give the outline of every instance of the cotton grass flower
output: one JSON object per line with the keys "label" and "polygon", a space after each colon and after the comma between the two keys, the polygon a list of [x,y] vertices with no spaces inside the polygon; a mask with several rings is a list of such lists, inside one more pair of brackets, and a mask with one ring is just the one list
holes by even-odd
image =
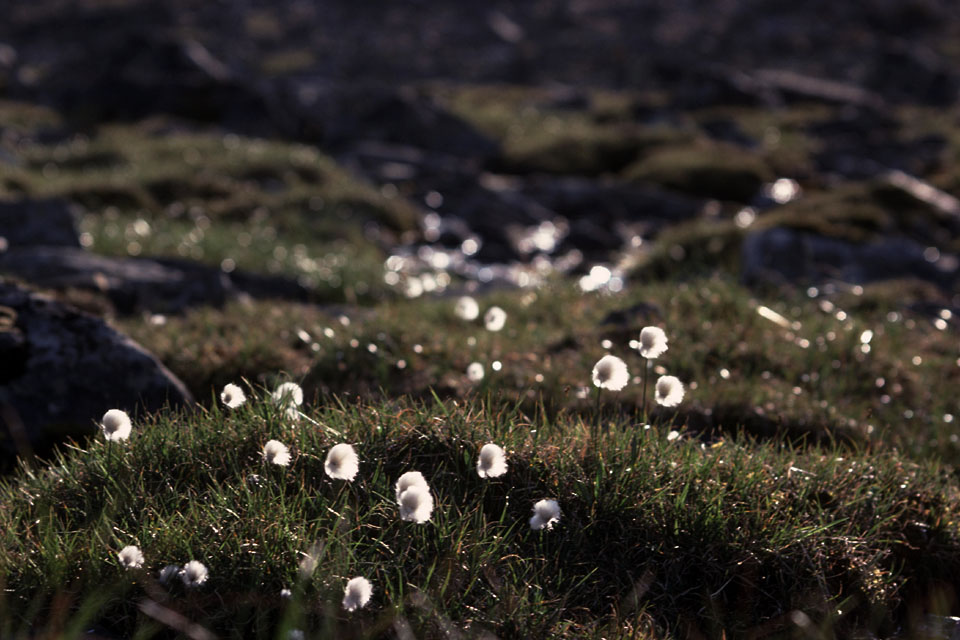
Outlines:
{"label": "cotton grass flower", "polygon": [[668,350],[668,340],[666,334],[661,328],[653,326],[647,326],[642,329],[640,334],[639,347],[640,354],[645,358],[650,359],[657,358]]}
{"label": "cotton grass flower", "polygon": [[131,420],[126,412],[118,409],[110,409],[103,415],[100,426],[107,441],[123,441],[129,438],[132,428]]}
{"label": "cotton grass flower", "polygon": [[428,486],[419,484],[415,484],[404,490],[400,495],[398,502],[400,509],[400,513],[402,521],[409,521],[421,524],[429,521],[432,515],[434,504],[433,498]]}
{"label": "cotton grass flower", "polygon": [[340,443],[331,448],[327,455],[324,468],[327,475],[334,479],[340,479],[350,481],[354,479],[358,471],[358,457],[353,447],[350,444]]}
{"label": "cotton grass flower", "polygon": [[647,384],[649,364],[649,359],[655,359],[667,351],[668,347],[666,334],[661,328],[653,326],[648,326],[641,329],[639,344],[639,350],[642,357],[645,358],[643,372],[641,404],[641,413],[646,419]]}
{"label": "cotton grass flower", "polygon": [[180,576],[184,584],[189,588],[200,586],[207,581],[209,574],[207,567],[199,561],[190,560],[183,568],[180,572]]}
{"label": "cotton grass flower", "polygon": [[160,583],[165,585],[169,583],[172,579],[180,574],[181,569],[178,565],[170,564],[161,569],[158,575],[158,579]]}
{"label": "cotton grass flower", "polygon": [[300,414],[298,408],[303,402],[303,390],[299,385],[293,382],[286,382],[279,385],[271,395],[273,402],[283,409],[285,418],[290,421],[295,423],[300,421]]}
{"label": "cotton grass flower", "polygon": [[457,301],[455,307],[455,314],[460,318],[467,321],[474,321],[479,315],[479,306],[477,302],[473,297],[467,296],[462,296]]}
{"label": "cotton grass flower", "polygon": [[282,466],[287,466],[291,458],[288,447],[282,443],[276,440],[270,440],[264,445],[262,455],[267,462]]}
{"label": "cotton grass flower", "polygon": [[290,406],[299,406],[303,404],[303,390],[297,383],[291,382],[285,382],[278,386],[272,394],[273,401],[281,406],[287,407]]}
{"label": "cotton grass flower", "polygon": [[473,383],[477,383],[483,380],[485,373],[483,365],[478,362],[473,362],[467,367],[466,374],[468,379]]}
{"label": "cotton grass flower", "polygon": [[669,375],[665,376],[661,376],[657,381],[655,389],[655,396],[656,402],[662,406],[670,408],[679,405],[684,397],[684,387],[678,378]]}
{"label": "cotton grass flower", "polygon": [[347,582],[342,603],[345,610],[351,612],[366,606],[370,600],[373,589],[371,584],[365,577],[356,577]]}
{"label": "cotton grass flower", "polygon": [[133,544],[125,547],[119,552],[118,557],[120,563],[125,569],[142,568],[144,561],[144,557],[139,548]]}
{"label": "cotton grass flower", "polygon": [[506,312],[500,306],[493,306],[487,310],[484,316],[484,322],[487,330],[493,332],[498,332],[503,329],[507,318]]}
{"label": "cotton grass flower", "polygon": [[220,399],[227,408],[234,409],[244,404],[246,400],[246,396],[241,388],[233,383],[228,383],[223,389],[220,395]]}
{"label": "cotton grass flower", "polygon": [[481,448],[477,468],[477,472],[481,478],[493,478],[498,477],[506,473],[508,467],[504,450],[496,444],[488,443]]}
{"label": "cotton grass flower", "polygon": [[395,486],[396,500],[400,502],[400,497],[404,491],[413,486],[420,486],[429,492],[429,486],[422,474],[418,471],[409,471],[400,476]]}
{"label": "cotton grass flower", "polygon": [[629,381],[629,373],[626,363],[621,359],[612,355],[605,355],[595,365],[592,372],[592,377],[594,385],[602,389],[607,389],[615,391],[619,391],[623,389]]}
{"label": "cotton grass flower", "polygon": [[529,520],[530,527],[534,530],[551,529],[555,523],[559,521],[561,513],[557,500],[545,499],[536,503],[533,508],[534,515]]}

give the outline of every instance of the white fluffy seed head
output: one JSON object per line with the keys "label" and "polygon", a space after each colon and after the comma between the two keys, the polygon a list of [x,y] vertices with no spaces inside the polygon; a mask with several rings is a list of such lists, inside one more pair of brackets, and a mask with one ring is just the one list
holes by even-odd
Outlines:
{"label": "white fluffy seed head", "polygon": [[408,488],[400,494],[399,503],[401,520],[419,523],[425,523],[431,519],[434,504],[433,499],[428,487],[419,485],[415,485]]}
{"label": "white fluffy seed head", "polygon": [[355,577],[348,582],[345,589],[343,601],[343,606],[345,610],[352,612],[367,605],[370,600],[373,589],[371,584],[365,577]]}
{"label": "white fluffy seed head", "polygon": [[181,569],[180,574],[183,583],[188,587],[196,587],[202,585],[209,578],[209,572],[205,565],[200,562],[195,560],[191,560]]}
{"label": "white fluffy seed head", "polygon": [[286,408],[292,406],[296,407],[302,405],[303,401],[303,390],[299,385],[293,382],[286,382],[279,385],[272,394],[272,398],[277,404]]}
{"label": "white fluffy seed head", "polygon": [[626,363],[621,359],[612,355],[605,355],[595,365],[592,372],[592,377],[594,385],[602,389],[607,389],[615,391],[621,390],[626,386],[629,381],[629,373]]}
{"label": "white fluffy seed head", "polygon": [[673,376],[661,376],[657,381],[655,391],[655,398],[657,403],[665,407],[674,407],[680,404],[684,397],[684,389],[683,385],[679,379]]}
{"label": "white fluffy seed head", "polygon": [[395,486],[396,500],[400,502],[400,497],[404,491],[413,486],[420,486],[429,492],[429,485],[420,471],[409,471],[400,476]]}
{"label": "white fluffy seed head", "polygon": [[639,350],[642,356],[649,359],[656,358],[663,354],[668,349],[667,338],[666,334],[661,328],[653,326],[647,326],[641,330],[639,343]]}
{"label": "white fluffy seed head", "polygon": [[561,513],[557,500],[545,499],[536,503],[533,508],[534,515],[531,517],[529,522],[532,529],[536,530],[551,529],[555,523],[559,521]]}
{"label": "white fluffy seed head", "polygon": [[458,317],[464,320],[469,321],[475,320],[479,315],[479,306],[476,300],[469,296],[462,296],[457,301],[455,307],[455,312]]}
{"label": "white fluffy seed head", "polygon": [[485,375],[484,366],[478,362],[473,362],[467,367],[466,374],[470,381],[476,383],[482,381]]}
{"label": "white fluffy seed head", "polygon": [[125,569],[141,568],[144,562],[144,557],[139,548],[133,544],[125,547],[119,552],[118,557],[120,563]]}
{"label": "white fluffy seed head", "polygon": [[325,465],[325,471],[328,476],[334,479],[340,479],[350,481],[354,479],[358,471],[358,457],[353,447],[350,444],[342,443],[336,445],[330,449],[326,458]]}
{"label": "white fluffy seed head", "polygon": [[234,409],[244,404],[246,397],[242,389],[238,386],[232,383],[228,383],[223,389],[220,395],[221,400],[225,406],[231,409]]}
{"label": "white fluffy seed head", "polygon": [[132,428],[131,420],[126,412],[118,409],[111,409],[106,412],[102,418],[100,425],[105,437],[109,441],[121,441],[129,438]]}
{"label": "white fluffy seed head", "polygon": [[287,466],[291,459],[288,447],[282,443],[276,440],[270,440],[264,445],[262,455],[266,461],[281,466]]}
{"label": "white fluffy seed head", "polygon": [[497,332],[503,329],[507,318],[506,312],[498,306],[493,306],[488,309],[484,316],[484,322],[487,330],[493,332]]}
{"label": "white fluffy seed head", "polygon": [[481,478],[493,478],[498,477],[506,473],[507,469],[506,457],[503,449],[497,445],[492,443],[488,443],[481,448],[477,468],[477,472]]}

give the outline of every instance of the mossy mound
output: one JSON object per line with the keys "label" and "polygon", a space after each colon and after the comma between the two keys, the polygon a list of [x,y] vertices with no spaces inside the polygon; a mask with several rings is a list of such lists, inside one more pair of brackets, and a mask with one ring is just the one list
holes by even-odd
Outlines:
{"label": "mossy mound", "polygon": [[741,202],[748,202],[755,197],[763,184],[773,179],[774,174],[759,155],[736,146],[711,143],[705,143],[687,146],[677,146],[655,150],[624,170],[623,175],[628,180],[653,183],[673,190],[704,197]]}

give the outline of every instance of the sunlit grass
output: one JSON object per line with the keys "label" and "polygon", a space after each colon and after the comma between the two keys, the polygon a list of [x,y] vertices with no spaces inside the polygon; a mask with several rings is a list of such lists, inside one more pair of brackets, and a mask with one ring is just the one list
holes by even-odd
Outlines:
{"label": "sunlit grass", "polygon": [[[401,620],[428,637],[444,625],[531,637],[631,637],[630,629],[656,629],[648,637],[683,635],[687,627],[711,635],[744,633],[765,624],[788,633],[788,611],[799,610],[824,629],[890,629],[906,611],[895,607],[930,596],[926,591],[956,568],[958,545],[956,486],[937,466],[913,464],[896,455],[813,448],[803,451],[733,438],[703,446],[696,438],[668,441],[663,426],[645,430],[633,421],[614,420],[595,446],[588,441],[589,425],[568,414],[547,422],[494,405],[351,404],[306,410],[306,421],[292,427],[271,401],[253,400],[229,413],[214,407],[195,415],[161,414],[138,422],[128,443],[92,442],[64,450],[48,467],[23,471],[2,485],[0,570],[6,577],[6,635],[25,625],[62,631],[49,608],[81,606],[99,592],[99,624],[123,634],[159,628],[144,611],[157,602],[218,633],[274,638],[286,623],[308,630],[309,637],[371,637]],[[394,496],[394,480],[412,467],[423,471],[437,505],[429,523],[402,522]],[[361,467],[353,484],[325,476],[324,453],[341,439],[355,443]],[[208,581],[192,590],[157,583],[160,569],[197,559],[209,569]],[[481,479],[475,469],[482,443],[501,442],[509,461],[509,472],[496,479]],[[339,606],[347,579],[366,575],[374,585],[373,601],[362,611],[347,613]],[[545,498],[556,499],[563,514],[550,530],[532,531],[528,524],[534,503]],[[266,463],[260,450],[275,437],[289,444],[292,457],[288,468]],[[137,545],[146,559],[142,570],[124,569],[115,556],[127,545]],[[315,557],[313,573],[301,569],[306,553]],[[292,601],[280,597],[283,588],[293,589]],[[924,535],[922,553],[912,536]]]}
{"label": "sunlit grass", "polygon": [[[699,278],[677,284],[652,283],[618,295],[585,294],[560,283],[538,292],[516,292],[479,299],[481,311],[498,304],[509,316],[501,332],[485,331],[482,320],[466,321],[456,315],[456,299],[397,301],[343,314],[299,305],[233,305],[223,314],[199,309],[155,327],[138,319],[123,320],[122,327],[160,356],[203,399],[239,377],[270,383],[281,370],[304,378],[309,388],[326,393],[432,395],[430,390],[460,398],[474,392],[501,393],[528,405],[543,401],[548,409],[593,410],[591,367],[607,352],[624,359],[633,374],[632,383],[616,394],[621,411],[631,415],[642,406],[642,359],[636,348],[642,328],[653,323],[669,330],[670,349],[651,363],[648,406],[652,405],[652,384],[661,374],[679,377],[686,390],[685,402],[674,410],[655,409],[698,431],[721,432],[742,425],[763,436],[785,431],[794,437],[839,438],[956,462],[960,447],[954,435],[958,411],[951,390],[960,379],[955,319],[929,318],[887,297],[895,292],[882,285],[854,293],[810,296],[804,292],[764,299],[725,278]],[[466,370],[475,362],[484,367],[483,379],[471,379]]]}

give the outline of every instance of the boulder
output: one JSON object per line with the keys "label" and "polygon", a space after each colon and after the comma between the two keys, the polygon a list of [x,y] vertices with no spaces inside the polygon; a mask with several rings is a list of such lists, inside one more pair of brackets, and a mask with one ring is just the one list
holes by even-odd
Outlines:
{"label": "boulder", "polygon": [[153,411],[167,405],[190,405],[193,401],[189,392],[180,380],[138,344],[113,329],[103,321],[7,281],[0,280],[0,428],[0,467],[8,466],[15,454],[29,455],[67,437],[94,433],[98,421],[108,409],[117,408],[130,412]]}
{"label": "boulder", "polygon": [[931,251],[927,247],[903,237],[888,237],[872,242],[860,244],[787,228],[776,227],[751,233],[744,239],[741,256],[742,278],[746,284],[772,283],[777,284],[786,282],[803,285],[833,280],[860,284],[889,279],[914,278],[931,282],[946,289],[954,286],[960,273],[958,257]]}
{"label": "boulder", "polygon": [[0,235],[6,242],[0,241],[0,245],[13,247],[44,245],[80,248],[79,236],[76,229],[74,213],[66,201],[56,199],[40,200],[27,199],[16,201],[0,201]]}
{"label": "boulder", "polygon": [[304,301],[308,298],[307,289],[294,281],[278,276],[263,276],[238,272],[227,273],[218,268],[186,260],[167,258],[118,258],[99,255],[71,247],[38,246],[12,249],[0,254],[0,271],[45,288],[94,290],[107,296],[118,313],[126,314],[142,311],[174,313],[196,305],[222,305],[230,298],[245,294],[257,297],[279,297]]}
{"label": "boulder", "polygon": [[282,132],[297,139],[313,141],[339,153],[369,141],[408,147],[459,158],[488,159],[497,153],[498,145],[480,132],[472,125],[446,109],[427,93],[380,84],[336,83],[302,81],[280,86],[260,87],[269,95],[276,94],[284,109],[289,111],[285,119],[296,129]]}
{"label": "boulder", "polygon": [[255,132],[271,117],[271,109],[250,78],[239,68],[219,59],[201,42],[177,33],[177,10],[157,2],[141,5],[89,8],[70,6],[22,25],[17,35],[21,64],[29,66],[45,59],[43,78],[30,79],[28,74],[14,74],[10,93],[12,98],[49,105],[80,123],[141,118],[160,112],[200,121],[213,122]]}

